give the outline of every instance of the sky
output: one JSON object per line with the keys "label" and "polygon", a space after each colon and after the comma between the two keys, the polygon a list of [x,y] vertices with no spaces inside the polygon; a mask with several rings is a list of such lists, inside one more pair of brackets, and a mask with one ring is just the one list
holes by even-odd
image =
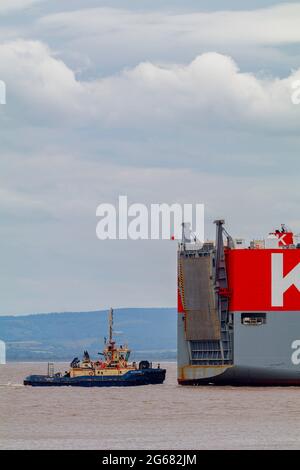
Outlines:
{"label": "sky", "polygon": [[293,83],[300,79],[300,2],[194,0],[140,1],[52,0],[0,0],[0,79],[6,83],[6,105],[0,105],[0,315],[104,309],[110,307],[163,307],[176,305],[176,242],[151,240],[99,240],[96,236],[96,208],[101,203],[116,203],[120,195],[127,195],[129,203],[205,203],[205,230],[207,239],[214,235],[213,219],[225,218],[227,230],[235,237],[261,238],[283,222],[299,233],[300,105],[292,104]]}

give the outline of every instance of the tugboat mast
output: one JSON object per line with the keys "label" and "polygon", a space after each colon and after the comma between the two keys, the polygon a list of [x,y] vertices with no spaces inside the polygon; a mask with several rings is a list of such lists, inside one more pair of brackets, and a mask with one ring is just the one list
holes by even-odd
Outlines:
{"label": "tugboat mast", "polygon": [[114,309],[110,308],[109,317],[109,343],[112,343],[113,341],[113,310]]}

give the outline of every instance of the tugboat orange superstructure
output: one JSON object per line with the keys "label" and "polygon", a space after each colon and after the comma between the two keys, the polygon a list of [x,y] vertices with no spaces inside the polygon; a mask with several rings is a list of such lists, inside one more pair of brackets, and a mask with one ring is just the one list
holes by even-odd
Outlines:
{"label": "tugboat orange superstructure", "polygon": [[131,352],[127,345],[122,345],[118,347],[113,339],[113,309],[110,309],[109,318],[109,339],[105,343],[105,347],[102,353],[103,359],[101,360],[92,361],[87,351],[85,351],[81,362],[76,356],[71,363],[69,371],[63,375],[60,373],[54,373],[53,364],[48,364],[48,375],[31,375],[24,380],[24,385],[41,386],[64,386],[68,385],[75,386],[131,386],[163,383],[165,378],[166,370],[161,369],[159,365],[155,368],[147,361],[136,362],[128,363]]}

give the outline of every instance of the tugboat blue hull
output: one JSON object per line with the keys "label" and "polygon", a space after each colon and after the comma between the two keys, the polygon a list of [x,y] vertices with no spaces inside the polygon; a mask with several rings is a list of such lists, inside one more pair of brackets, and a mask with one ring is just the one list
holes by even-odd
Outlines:
{"label": "tugboat blue hull", "polygon": [[68,386],[91,387],[127,386],[133,386],[155,384],[160,384],[164,382],[166,373],[165,369],[150,369],[145,369],[133,371],[128,371],[126,374],[118,376],[83,376],[77,377],[55,376],[51,377],[44,375],[31,375],[25,378],[24,385],[37,386]]}

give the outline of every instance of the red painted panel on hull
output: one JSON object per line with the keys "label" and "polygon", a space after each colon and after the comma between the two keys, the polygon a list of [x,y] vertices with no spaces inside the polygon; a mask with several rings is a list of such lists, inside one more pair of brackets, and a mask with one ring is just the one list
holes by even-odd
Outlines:
{"label": "red painted panel on hull", "polygon": [[276,311],[280,310],[285,311],[300,311],[300,249],[244,249],[234,250],[226,250],[226,259],[229,289],[231,293],[230,298],[230,311],[267,311],[272,310]]}

